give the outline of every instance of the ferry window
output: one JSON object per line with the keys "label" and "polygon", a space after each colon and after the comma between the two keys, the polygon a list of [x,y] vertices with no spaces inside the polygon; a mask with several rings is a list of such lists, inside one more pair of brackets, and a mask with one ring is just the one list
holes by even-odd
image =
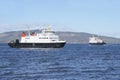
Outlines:
{"label": "ferry window", "polygon": [[48,37],[39,37],[39,39],[48,39]]}
{"label": "ferry window", "polygon": [[51,41],[55,41],[57,40],[53,40]]}
{"label": "ferry window", "polygon": [[56,37],[50,37],[50,39],[59,39]]}
{"label": "ferry window", "polygon": [[29,38],[24,38],[27,39],[31,39]]}

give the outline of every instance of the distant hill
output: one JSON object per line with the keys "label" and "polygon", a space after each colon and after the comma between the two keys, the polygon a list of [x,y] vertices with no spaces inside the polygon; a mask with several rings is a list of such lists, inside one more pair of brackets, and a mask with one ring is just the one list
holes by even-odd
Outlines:
{"label": "distant hill", "polygon": [[[92,34],[81,32],[56,32],[57,36],[58,34],[61,40],[66,40],[68,44],[69,43],[88,43],[88,40],[91,35],[92,37]],[[10,32],[0,33],[0,43],[6,43],[10,41],[11,40],[15,40],[13,39],[19,38],[20,40],[21,34],[23,31],[12,31]],[[102,38],[105,42],[115,44],[120,43],[120,38],[109,37],[105,36],[100,36],[98,37]],[[39,32],[39,30],[33,30],[30,32]],[[26,31],[25,31],[26,33],[28,32]]]}

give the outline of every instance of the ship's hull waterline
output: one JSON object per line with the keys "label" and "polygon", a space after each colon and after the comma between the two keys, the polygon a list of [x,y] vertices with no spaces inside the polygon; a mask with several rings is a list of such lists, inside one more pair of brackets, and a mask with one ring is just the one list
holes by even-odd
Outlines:
{"label": "ship's hull waterline", "polygon": [[103,45],[107,43],[105,43],[88,43],[91,45]]}
{"label": "ship's hull waterline", "polygon": [[8,43],[8,45],[12,48],[60,48],[65,47],[63,46],[67,43],[65,42],[57,42],[55,43]]}

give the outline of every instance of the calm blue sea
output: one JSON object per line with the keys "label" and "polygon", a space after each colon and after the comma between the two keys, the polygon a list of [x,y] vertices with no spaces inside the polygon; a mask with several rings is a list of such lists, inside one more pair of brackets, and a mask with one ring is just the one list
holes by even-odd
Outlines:
{"label": "calm blue sea", "polygon": [[90,46],[87,44],[66,44],[64,48],[56,49],[19,49],[11,48],[6,44],[0,44],[0,80],[120,80],[120,44],[108,44],[101,46]]}

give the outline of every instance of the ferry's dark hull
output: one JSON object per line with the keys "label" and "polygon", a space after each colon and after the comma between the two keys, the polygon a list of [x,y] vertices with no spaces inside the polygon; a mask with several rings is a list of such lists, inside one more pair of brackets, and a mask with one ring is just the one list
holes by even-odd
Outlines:
{"label": "ferry's dark hull", "polygon": [[60,48],[65,47],[63,46],[67,43],[65,42],[57,42],[59,43],[55,42],[57,43],[8,43],[8,45],[12,48]]}
{"label": "ferry's dark hull", "polygon": [[88,43],[91,45],[103,45],[107,43],[105,43]]}

